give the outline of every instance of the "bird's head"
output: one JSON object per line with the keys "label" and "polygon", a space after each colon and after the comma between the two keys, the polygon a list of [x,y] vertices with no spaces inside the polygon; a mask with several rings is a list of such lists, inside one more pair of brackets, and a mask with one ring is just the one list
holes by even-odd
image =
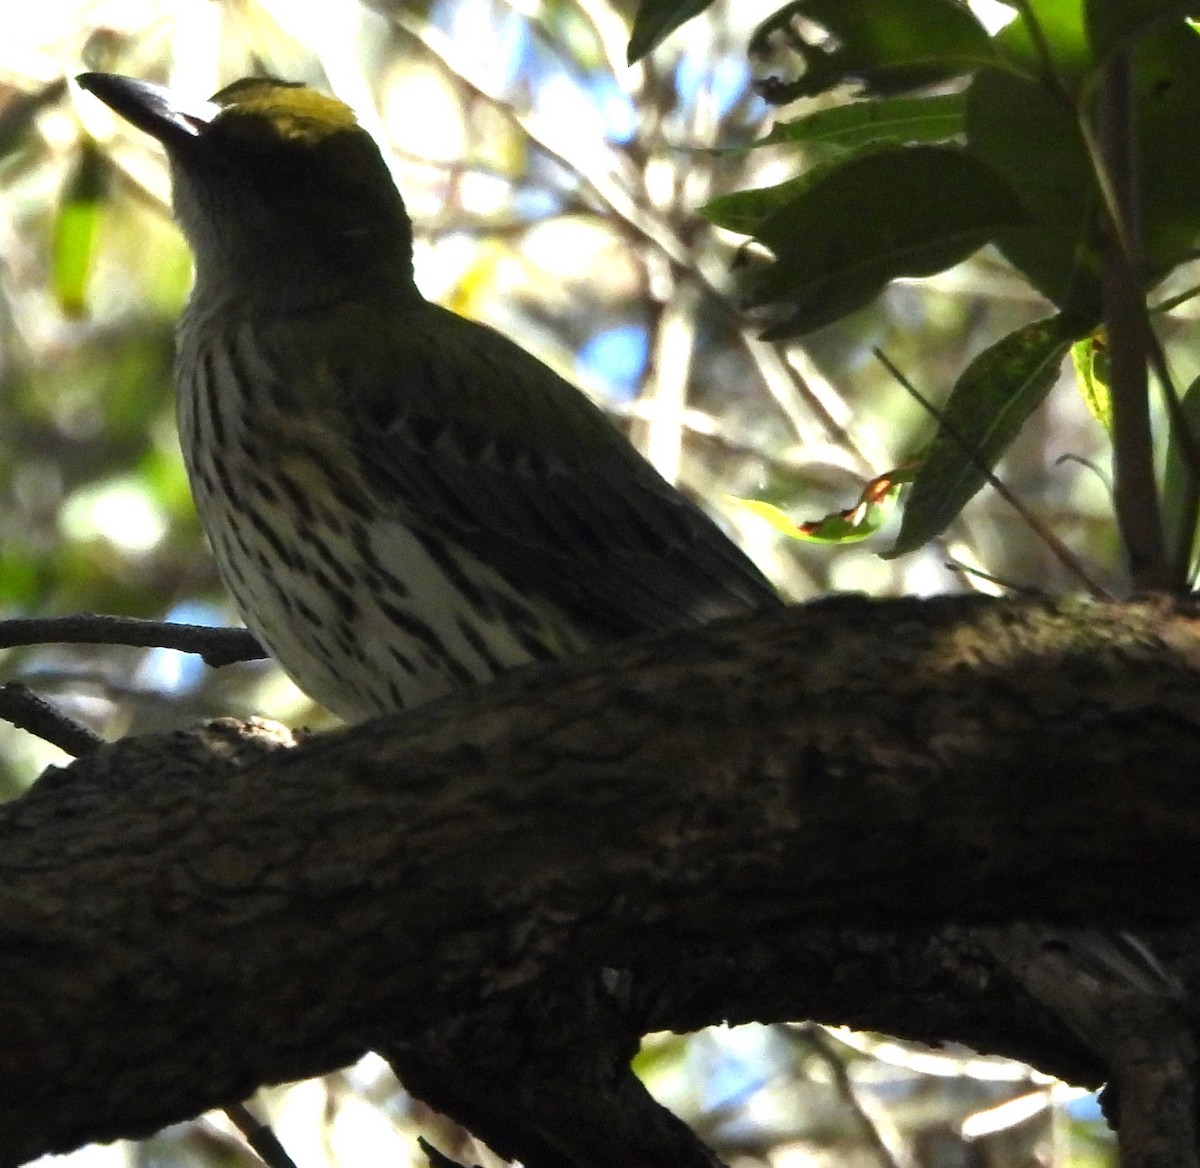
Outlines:
{"label": "bird's head", "polygon": [[171,166],[176,214],[196,259],[198,293],[215,295],[217,289],[259,289],[272,298],[304,287],[339,294],[359,286],[377,293],[380,284],[401,292],[412,287],[411,223],[378,147],[345,104],[299,84],[253,77],[230,84],[206,101],[188,101],[157,85],[112,74],[88,73],[77,78],[80,85],[165,146]]}

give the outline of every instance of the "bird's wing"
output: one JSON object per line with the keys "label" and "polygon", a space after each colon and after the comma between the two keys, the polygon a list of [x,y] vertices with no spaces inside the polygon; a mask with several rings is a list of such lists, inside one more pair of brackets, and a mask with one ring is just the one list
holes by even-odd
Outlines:
{"label": "bird's wing", "polygon": [[334,378],[345,395],[340,410],[350,410],[352,439],[364,478],[399,520],[461,546],[528,591],[544,595],[585,627],[614,638],[684,626],[779,602],[776,594],[760,573],[704,512],[664,481],[584,395],[500,333],[422,301],[398,319],[358,330],[363,349],[343,354]]}

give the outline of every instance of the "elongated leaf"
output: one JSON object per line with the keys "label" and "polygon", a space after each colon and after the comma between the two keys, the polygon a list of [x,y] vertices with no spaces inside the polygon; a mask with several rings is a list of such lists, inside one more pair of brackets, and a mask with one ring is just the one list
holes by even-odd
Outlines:
{"label": "elongated leaf", "polygon": [[62,310],[69,316],[79,316],[84,312],[87,284],[93,267],[98,245],[103,196],[107,186],[108,162],[91,141],[83,141],[75,166],[67,182],[54,222],[53,241],[54,290]]}
{"label": "elongated leaf", "polygon": [[826,168],[819,177],[761,223],[754,234],[775,254],[775,263],[749,276],[746,285],[749,304],[787,306],[788,321],[772,330],[773,335],[813,330],[863,306],[896,276],[926,276],[961,261],[1003,230],[1029,223],[1031,218],[994,170],[953,147],[918,146],[877,150]]}
{"label": "elongated leaf", "polygon": [[1144,251],[1157,277],[1192,256],[1200,239],[1200,151],[1196,147],[1197,128],[1200,124],[1200,35],[1187,24],[1156,27],[1137,44],[1133,56]]}
{"label": "elongated leaf", "polygon": [[[1168,446],[1162,493],[1163,520],[1169,548],[1173,550],[1181,546],[1185,535],[1192,540],[1192,560],[1196,559],[1195,544],[1197,516],[1193,510],[1192,492],[1194,488],[1188,454],[1188,440],[1172,426]],[[1196,378],[1181,398],[1181,412],[1190,432],[1193,445],[1200,449],[1200,378]]]}
{"label": "elongated leaf", "polygon": [[1013,332],[975,358],[956,382],[944,410],[941,424],[915,476],[895,545],[886,554],[887,559],[915,550],[942,533],[987,480],[987,476],[1033,410],[1042,402],[1058,376],[1060,366],[1073,338],[1059,316],[1031,323]]}
{"label": "elongated leaf", "polygon": [[636,13],[627,51],[627,62],[632,65],[652,51],[682,24],[703,12],[713,0],[642,0]]}
{"label": "elongated leaf", "polygon": [[903,97],[854,102],[820,111],[796,120],[776,123],[769,134],[754,145],[772,145],[782,142],[801,142],[851,151],[879,143],[894,144],[947,141],[962,133],[965,125],[965,99],[961,93],[915,98]]}
{"label": "elongated leaf", "polygon": [[966,128],[968,150],[998,171],[1032,214],[1034,227],[1003,233],[996,240],[1005,255],[1035,287],[1085,327],[1098,315],[1100,299],[1099,275],[1100,263],[1096,240],[1096,213],[1099,197],[1092,167],[1071,101],[1040,79],[992,69],[979,70],[967,91]]}
{"label": "elongated leaf", "polygon": [[[737,191],[716,198],[700,208],[700,213],[713,224],[744,235],[755,236],[761,227],[777,212],[791,205],[806,191],[824,181],[825,177],[845,166],[848,160],[840,155],[805,168],[803,173],[774,186]],[[859,156],[887,148],[883,146],[866,145],[856,152]]]}
{"label": "elongated leaf", "polygon": [[798,194],[812,184],[817,172],[811,169],[803,175],[774,186],[737,191],[714,199],[700,209],[700,214],[713,224],[744,235],[754,235],[760,225],[771,215],[794,200]]}
{"label": "elongated leaf", "polygon": [[973,155],[987,162],[1004,176],[1011,188],[1036,216],[1039,224],[1075,240],[1081,237],[1093,204],[1094,176],[1072,103],[1039,80],[995,69],[983,69],[974,78],[967,92],[965,119],[968,148]]}

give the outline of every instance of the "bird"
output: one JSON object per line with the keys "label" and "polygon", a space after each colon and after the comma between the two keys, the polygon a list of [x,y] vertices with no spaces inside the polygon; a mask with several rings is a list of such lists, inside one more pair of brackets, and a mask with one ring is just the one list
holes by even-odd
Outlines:
{"label": "bird", "polygon": [[77,83],[164,147],[171,175],[174,213],[195,260],[192,288],[177,329],[175,375],[178,428],[192,494],[220,575],[246,625],[302,691],[345,722],[357,722],[488,682],[518,667],[567,658],[638,636],[683,629],[782,603],[769,582],[708,514],[664,480],[587,396],[505,335],[426,300],[414,283],[412,222],[379,147],[345,103],[302,84],[269,77],[244,78],[199,101],[144,80],[93,71]]}

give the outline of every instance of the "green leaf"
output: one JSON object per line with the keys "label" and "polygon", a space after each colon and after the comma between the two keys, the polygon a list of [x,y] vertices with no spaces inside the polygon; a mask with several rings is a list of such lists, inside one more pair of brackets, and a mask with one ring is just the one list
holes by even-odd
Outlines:
{"label": "green leaf", "polygon": [[1139,42],[1133,54],[1137,137],[1144,251],[1154,279],[1192,256],[1200,237],[1200,152],[1196,146],[1197,128],[1200,124],[1200,35],[1183,23],[1156,29]]}
{"label": "green leaf", "polygon": [[1078,388],[1089,411],[1112,437],[1112,417],[1109,384],[1109,358],[1106,342],[1102,335],[1092,334],[1074,343],[1070,349]]}
{"label": "green leaf", "polygon": [[1084,16],[1084,0],[1023,0],[1017,7],[1018,16],[996,35],[995,46],[1008,63],[1033,78],[1047,80],[1052,84],[1061,84],[1076,94],[1084,88],[1095,67]]}
{"label": "green leaf", "polygon": [[794,200],[798,193],[810,185],[821,168],[815,168],[802,175],[772,187],[737,191],[714,199],[700,209],[700,214],[715,225],[745,235],[754,235],[760,224],[776,211]]}
{"label": "green leaf", "polygon": [[[788,99],[821,94],[849,82],[857,82],[866,92],[883,95],[930,85],[996,61],[996,53],[987,32],[966,7],[954,0],[795,0],[762,24],[751,39],[751,53],[767,54],[772,37],[787,30],[787,45],[802,55],[804,75],[785,87]],[[808,41],[792,21],[798,15],[830,34]]]}
{"label": "green leaf", "polygon": [[53,287],[62,310],[69,316],[81,316],[85,310],[87,286],[94,263],[99,240],[102,201],[107,188],[108,166],[106,159],[92,141],[84,140],[73,171],[69,177],[55,218],[53,232]]}
{"label": "green leaf", "polygon": [[968,150],[1002,174],[1015,193],[1035,215],[1039,223],[1076,240],[1083,234],[1093,204],[1094,176],[1072,103],[1036,79],[992,69],[978,71],[967,91],[965,121]]}
{"label": "green leaf", "polygon": [[[1192,538],[1193,562],[1195,558],[1195,528],[1197,517],[1192,511],[1191,501],[1192,483],[1187,453],[1188,443],[1172,423],[1169,439],[1164,473],[1162,497],[1163,522],[1169,548],[1174,549],[1181,546],[1186,535]],[[1200,449],[1200,378],[1196,378],[1181,397],[1181,412],[1192,437],[1193,444]]]}
{"label": "green leaf", "polygon": [[680,26],[701,13],[710,6],[713,0],[642,0],[635,17],[627,51],[627,62],[632,65],[652,51]]}
{"label": "green leaf", "polygon": [[[1002,251],[1042,292],[1083,322],[1099,297],[1094,284],[1098,263],[1090,226],[1099,198],[1093,167],[1078,127],[1078,104],[1089,111],[1098,62],[1122,44],[1133,42],[1135,110],[1144,249],[1152,283],[1192,255],[1200,238],[1200,153],[1194,147],[1196,127],[1200,122],[1200,36],[1185,22],[1170,23],[1180,7],[1160,0],[1087,0],[1029,0],[1028,6],[1043,39],[1032,38],[1024,12],[995,38],[1008,60],[1027,69],[1025,77],[997,69],[979,70],[968,93],[966,121],[969,149],[996,167],[1039,220],[1039,235],[998,239]],[[1041,45],[1048,50],[1052,66],[1047,74]]]}
{"label": "green leaf", "polygon": [[776,262],[751,274],[746,281],[749,304],[789,306],[788,320],[771,331],[776,336],[815,329],[864,305],[896,276],[926,276],[960,262],[1003,230],[1029,222],[1029,215],[991,168],[953,147],[920,146],[877,150],[831,166],[757,226],[755,234],[774,253]]}
{"label": "green leaf", "polygon": [[991,69],[979,70],[968,90],[966,102],[966,130],[968,151],[998,171],[1031,213],[1035,226],[1000,234],[996,242],[1005,255],[1037,289],[1086,327],[1098,315],[1100,261],[1095,238],[1095,220],[1099,197],[1090,159],[1070,99],[1038,79]]}
{"label": "green leaf", "polygon": [[888,559],[914,550],[943,533],[982,485],[1031,412],[1040,404],[1056,380],[1063,357],[1073,339],[1062,318],[1057,316],[1031,323],[1010,334],[975,358],[957,381],[946,404],[938,430],[917,471],[895,545],[885,554]]}
{"label": "green leaf", "polygon": [[1184,15],[1195,8],[1195,4],[1186,0],[1084,0],[1084,20],[1093,55],[1096,61],[1102,63],[1107,56],[1130,43],[1157,25],[1173,19],[1181,22]]}
{"label": "green leaf", "polygon": [[[847,159],[840,155],[807,167],[800,175],[773,186],[737,191],[716,198],[700,208],[700,214],[717,226],[745,235],[754,236],[760,227],[770,216],[794,202],[800,194],[822,181],[825,176],[846,165]],[[856,152],[859,156],[885,147],[866,145]]]}
{"label": "green leaf", "polygon": [[754,145],[771,145],[783,142],[801,142],[844,150],[855,150],[878,143],[895,144],[946,141],[964,132],[965,100],[962,94],[945,94],[930,97],[910,98],[905,97],[853,102],[816,112],[800,119],[776,123],[769,134]]}

